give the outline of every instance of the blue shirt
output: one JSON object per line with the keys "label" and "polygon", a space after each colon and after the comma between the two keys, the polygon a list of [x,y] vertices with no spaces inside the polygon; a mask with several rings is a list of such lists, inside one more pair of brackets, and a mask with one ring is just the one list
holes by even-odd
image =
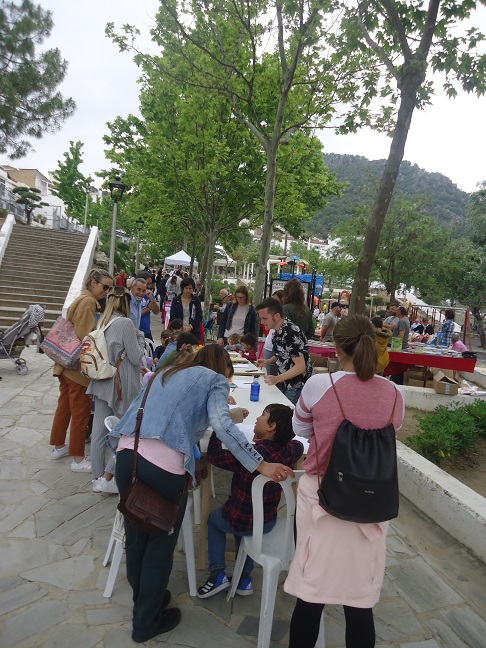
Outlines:
{"label": "blue shirt", "polygon": [[141,314],[141,307],[142,301],[136,299],[131,293],[130,308],[130,318],[134,324],[136,329],[140,330]]}
{"label": "blue shirt", "polygon": [[[150,311],[141,317],[139,329],[143,332],[148,334],[151,332],[150,321],[150,317],[151,313]],[[141,300],[141,310],[145,309],[150,303],[150,299],[145,294]],[[153,292],[151,292],[153,298],[155,298]]]}

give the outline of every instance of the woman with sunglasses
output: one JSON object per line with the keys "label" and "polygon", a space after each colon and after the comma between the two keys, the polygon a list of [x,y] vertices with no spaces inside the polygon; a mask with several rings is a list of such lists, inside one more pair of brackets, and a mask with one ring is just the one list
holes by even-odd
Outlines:
{"label": "woman with sunglasses", "polygon": [[91,462],[93,481],[93,491],[97,492],[117,494],[118,490],[113,476],[115,469],[115,460],[111,458],[105,468],[105,456],[107,448],[105,440],[107,433],[104,422],[106,417],[114,415],[121,418],[141,389],[141,377],[140,370],[145,348],[145,334],[137,329],[130,318],[130,292],[123,287],[115,287],[108,293],[106,307],[99,323],[99,328],[109,325],[105,332],[109,363],[117,368],[117,372],[113,378],[100,380],[92,379],[87,389],[87,394],[94,397],[94,416],[91,440]]}
{"label": "woman with sunglasses", "polygon": [[[58,377],[60,386],[60,394],[51,430],[50,444],[54,446],[51,452],[51,459],[56,460],[68,455],[72,456],[71,470],[78,472],[91,472],[91,464],[84,451],[86,431],[91,415],[91,400],[86,391],[90,380],[83,377],[79,366],[76,370],[67,369],[58,364],[54,364],[54,376]],[[84,288],[78,298],[70,306],[67,313],[67,319],[73,323],[76,334],[80,340],[96,328],[97,313],[101,308],[99,302],[113,286],[113,277],[107,272],[103,270],[93,269],[88,276]],[[69,447],[65,444],[67,431],[70,425]]]}

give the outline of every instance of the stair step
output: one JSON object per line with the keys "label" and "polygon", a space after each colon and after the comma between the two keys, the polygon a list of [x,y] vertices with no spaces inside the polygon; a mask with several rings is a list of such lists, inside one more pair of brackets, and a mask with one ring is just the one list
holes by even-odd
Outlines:
{"label": "stair step", "polygon": [[9,282],[5,283],[0,280],[0,296],[13,295],[17,297],[22,297],[23,300],[30,300],[30,303],[38,303],[39,299],[41,299],[52,301],[56,301],[60,299],[64,300],[66,296],[69,285],[66,290],[61,288],[55,289],[50,287],[48,288],[37,289],[33,286],[24,283],[15,285]]}

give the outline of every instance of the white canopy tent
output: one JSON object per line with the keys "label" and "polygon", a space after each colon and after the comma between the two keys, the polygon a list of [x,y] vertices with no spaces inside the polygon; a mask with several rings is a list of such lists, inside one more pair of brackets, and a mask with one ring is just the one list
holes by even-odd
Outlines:
{"label": "white canopy tent", "polygon": [[[173,266],[190,266],[191,261],[191,257],[185,252],[182,250],[177,253],[171,256],[165,258],[165,264]],[[198,261],[194,260],[193,264],[196,268],[198,265]]]}

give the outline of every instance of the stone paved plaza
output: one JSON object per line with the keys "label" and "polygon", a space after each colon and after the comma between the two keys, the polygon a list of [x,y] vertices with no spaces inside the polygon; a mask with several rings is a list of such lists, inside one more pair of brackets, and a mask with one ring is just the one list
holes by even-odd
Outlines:
{"label": "stone paved plaza", "polygon": [[[49,432],[58,394],[57,382],[52,377],[52,364],[46,356],[35,354],[33,347],[23,353],[31,371],[25,376],[18,376],[10,360],[0,360],[0,474],[1,496],[0,521],[0,648],[101,648],[132,646],[130,589],[125,578],[123,561],[111,600],[102,596],[108,573],[102,562],[110,534],[117,498],[92,493],[90,476],[69,471],[69,458],[50,462]],[[388,544],[388,561],[381,601],[376,607],[377,647],[382,648],[484,648],[486,644],[486,566],[431,521],[420,514],[407,501],[403,501],[399,518],[392,523]],[[181,608],[183,621],[175,630],[151,641],[172,647],[223,648],[250,648],[256,645],[262,571],[257,566],[254,573],[255,595],[226,602],[224,593],[203,601],[189,597],[184,556],[177,552],[170,586],[175,604]],[[277,595],[272,646],[286,647],[293,600],[280,587]],[[325,617],[326,647],[344,647],[343,615],[338,607],[328,607]],[[217,501],[221,502],[228,487],[228,476],[216,471]],[[198,572],[198,584],[205,582],[206,572]]]}

